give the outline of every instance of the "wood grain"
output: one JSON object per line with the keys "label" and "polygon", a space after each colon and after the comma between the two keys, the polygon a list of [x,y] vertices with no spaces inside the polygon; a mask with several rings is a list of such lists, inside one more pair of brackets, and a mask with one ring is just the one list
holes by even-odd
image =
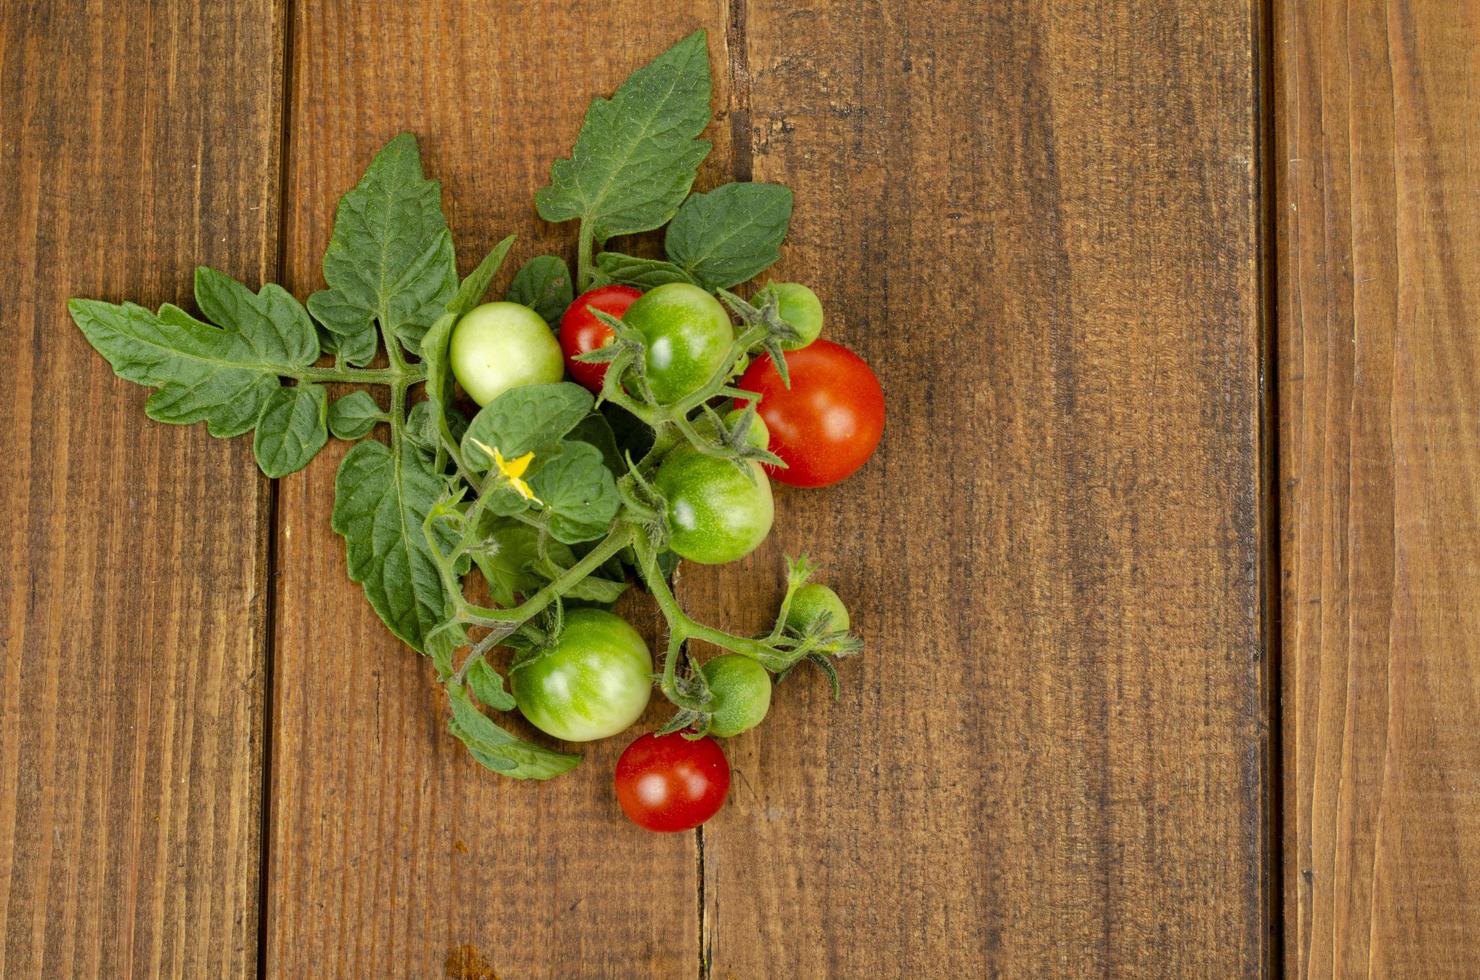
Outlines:
{"label": "wood grain", "polygon": [[1480,734],[1474,724],[1480,704],[1480,505],[1475,487],[1480,465],[1480,323],[1480,206],[1475,180],[1480,132],[1473,81],[1480,64],[1480,4],[1404,1],[1369,4],[1280,2],[1276,6],[1281,441],[1283,593],[1286,964],[1290,976],[1470,977],[1480,973]]}
{"label": "wood grain", "polygon": [[203,261],[254,283],[275,272],[281,51],[276,5],[268,1],[7,4],[0,27],[0,212],[7,220],[7,246],[0,250],[0,370],[9,388],[8,417],[0,427],[0,487],[6,519],[0,534],[0,790],[0,976],[22,977],[241,976],[256,971],[268,484],[258,477],[247,441],[215,441],[201,427],[171,428],[144,417],[145,391],[116,378],[71,323],[64,307],[69,296],[188,302],[193,266]]}
{"label": "wood grain", "polygon": [[704,619],[759,626],[779,590],[757,596],[754,581],[779,578],[782,552],[810,551],[849,602],[869,650],[843,668],[843,698],[833,703],[820,676],[802,674],[781,686],[766,725],[727,744],[738,775],[731,803],[703,832],[706,951],[712,976],[1257,976],[1266,965],[1259,461],[1260,284],[1254,14],[1250,3],[1179,2],[836,5],[753,1],[744,7],[754,179],[782,180],[798,193],[793,229],[778,276],[815,283],[829,313],[824,332],[863,353],[881,376],[890,415],[880,452],[850,483],[817,492],[781,488],[772,541],[740,566],[684,572],[683,597]]}
{"label": "wood grain", "polygon": [[[329,529],[333,479],[342,444],[281,485],[267,964],[272,976],[438,976],[482,963],[501,976],[690,976],[698,970],[697,858],[694,835],[648,835],[623,820],[611,792],[611,773],[623,739],[593,746],[576,772],[545,784],[511,782],[479,768],[447,733],[445,706],[434,686],[431,665],[393,639],[347,580],[342,543]],[[590,97],[613,89],[629,72],[696,27],[709,26],[718,104],[725,105],[724,5],[716,3],[673,4],[656,20],[638,3],[489,5],[461,3],[299,5],[294,26],[286,219],[287,283],[299,295],[317,288],[334,205],[383,142],[401,130],[418,131],[428,171],[443,181],[443,200],[465,269],[505,233],[521,234],[498,289],[519,262],[551,248],[572,259],[576,229],[540,223],[531,202],[555,158],[568,153]],[[726,119],[711,134],[718,145],[703,179],[729,163]]]}

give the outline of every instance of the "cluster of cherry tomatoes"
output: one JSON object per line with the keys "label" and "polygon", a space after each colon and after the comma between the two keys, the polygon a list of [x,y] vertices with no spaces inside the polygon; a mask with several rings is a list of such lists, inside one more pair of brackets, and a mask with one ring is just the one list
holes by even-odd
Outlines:
{"label": "cluster of cherry tomatoes", "polygon": [[[701,287],[677,281],[644,292],[629,285],[604,285],[577,296],[561,317],[557,344],[534,311],[511,303],[488,304],[464,317],[451,341],[452,365],[461,385],[482,405],[510,387],[570,379],[601,394],[609,364],[579,359],[618,339],[604,313],[642,335],[642,380],[655,407],[674,406],[711,388],[720,371],[731,370],[734,389],[755,393],[756,415],[744,439],[780,459],[783,465],[717,457],[681,445],[665,452],[651,475],[665,505],[666,546],[680,557],[709,565],[733,561],[753,551],[770,532],[774,511],[770,480],[801,487],[824,487],[850,476],[870,458],[883,435],[884,397],[877,378],[863,359],[839,344],[820,338],[824,311],[812,289],[797,283],[769,283],[752,302],[772,309],[796,334],[783,342],[786,378],[763,350],[733,366],[735,330],[722,303]],[[630,820],[653,831],[678,831],[696,827],[718,811],[729,791],[730,768],[716,737],[731,737],[759,724],[769,710],[772,676],[759,662],[739,653],[711,657],[701,668],[712,699],[708,735],[644,734],[626,748],[615,770],[616,797]],[[547,734],[569,741],[588,741],[616,734],[635,722],[648,704],[653,666],[648,646],[632,626],[611,612],[587,607],[568,614],[561,634],[537,657],[515,664],[510,673],[511,690],[524,717]],[[848,609],[834,592],[820,583],[806,583],[793,593],[784,627],[799,637],[821,621],[829,633],[849,630]],[[722,420],[730,424],[751,402],[738,398],[728,413]],[[716,427],[716,415],[695,413],[696,428]]]}

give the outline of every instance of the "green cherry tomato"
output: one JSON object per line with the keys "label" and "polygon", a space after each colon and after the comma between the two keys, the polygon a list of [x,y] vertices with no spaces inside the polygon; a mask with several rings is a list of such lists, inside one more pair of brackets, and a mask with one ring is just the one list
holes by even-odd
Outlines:
{"label": "green cherry tomato", "polygon": [[478,306],[462,317],[455,327],[450,344],[450,360],[454,376],[471,398],[480,405],[485,405],[507,390],[525,385],[555,383],[563,379],[564,361],[559,344],[542,317],[529,307],[509,302],[495,302]]}
{"label": "green cherry tomato", "polygon": [[815,623],[825,615],[829,616],[827,632],[843,632],[848,630],[851,624],[848,610],[835,591],[825,585],[814,583],[801,585],[793,595],[785,624],[800,634],[807,634]]}
{"label": "green cherry tomato", "polygon": [[669,283],[652,289],[633,302],[621,319],[642,333],[647,346],[645,368],[647,380],[658,403],[669,404],[700,390],[726,362],[735,335],[729,317],[720,302],[701,288],[685,283]]}
{"label": "green cherry tomato", "polygon": [[590,741],[614,735],[634,723],[647,706],[652,688],[653,663],[650,652],[641,635],[623,619],[602,609],[582,608],[567,612],[562,631],[556,641],[533,658],[515,666],[510,673],[511,690],[522,714],[536,727],[553,737],[574,742]]}
{"label": "green cherry tomato", "polygon": [[807,346],[817,339],[821,332],[823,324],[823,308],[815,292],[803,284],[787,282],[772,282],[759,291],[753,301],[756,306],[764,305],[769,297],[775,296],[778,302],[778,314],[801,333],[800,339],[783,342],[782,347],[788,350],[800,349]]}
{"label": "green cherry tomato", "polygon": [[772,691],[772,682],[766,669],[751,658],[738,654],[727,654],[711,659],[703,665],[702,672],[713,696],[711,727],[709,733],[718,737],[731,737],[754,727],[763,720],[769,709]]}
{"label": "green cherry tomato", "polygon": [[749,476],[730,460],[701,454],[693,450],[679,449],[665,459],[655,475],[654,485],[666,500],[666,517],[670,533],[669,547],[680,556],[703,564],[719,564],[736,560],[752,552],[768,535],[774,518],[774,505],[769,481],[759,464],[748,460]]}

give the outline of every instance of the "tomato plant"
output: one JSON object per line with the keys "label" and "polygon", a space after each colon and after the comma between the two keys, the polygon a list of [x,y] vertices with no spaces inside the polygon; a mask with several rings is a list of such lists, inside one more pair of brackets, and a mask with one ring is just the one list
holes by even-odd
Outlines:
{"label": "tomato plant", "polygon": [[[333,436],[350,442],[335,476],[331,524],[345,542],[345,567],[390,632],[429,658],[451,714],[448,728],[480,766],[517,779],[551,779],[579,764],[580,755],[514,735],[495,719],[516,709],[545,734],[572,742],[607,737],[635,722],[656,687],[675,708],[662,729],[697,738],[644,736],[626,752],[617,786],[633,819],[666,829],[696,825],[721,805],[729,769],[709,733],[734,734],[762,721],[772,695],[771,679],[808,662],[837,684],[836,662],[861,650],[840,600],[814,582],[806,558],[788,561],[785,595],[767,633],[736,633],[693,618],[669,584],[679,559],[716,563],[744,558],[767,537],[775,517],[770,476],[810,485],[842,477],[868,457],[882,424],[882,396],[865,364],[819,336],[824,314],[815,294],[801,283],[771,282],[750,302],[732,292],[776,263],[792,216],[792,192],[776,184],[740,180],[694,193],[712,95],[705,35],[697,31],[639,70],[586,117],[569,157],[555,161],[534,205],[547,223],[572,223],[573,270],[561,255],[527,255],[496,302],[486,302],[516,241],[507,235],[464,276],[442,208],[442,188],[426,176],[415,136],[394,136],[340,201],[323,267],[324,288],[301,301],[276,284],[254,288],[207,267],[196,270],[193,311],[76,299],[68,305],[75,324],[122,378],[156,389],[149,416],[227,437],[247,434],[260,469],[274,479],[303,469]],[[667,645],[657,665],[642,638],[610,609],[633,583],[645,590],[663,618]],[[605,250],[615,238],[661,230],[663,259]],[[700,668],[690,650],[722,650]],[[480,407],[470,417],[453,381]],[[509,670],[496,667],[499,648],[508,649]]]}
{"label": "tomato plant", "polygon": [[495,302],[478,306],[459,319],[452,335],[449,356],[453,374],[471,398],[480,405],[486,405],[504,391],[524,385],[559,382],[563,376],[563,361],[559,345],[544,320],[531,308],[511,302]]}
{"label": "tomato plant", "polygon": [[588,741],[616,734],[635,722],[649,703],[653,663],[647,645],[639,633],[622,618],[598,608],[582,608],[569,612],[556,641],[514,666],[510,673],[512,692],[522,714],[541,731],[567,741]]}
{"label": "tomato plant", "polygon": [[875,374],[861,358],[836,342],[820,339],[805,347],[785,354],[790,386],[780,377],[770,353],[755,360],[739,381],[738,388],[762,395],[757,407],[770,432],[770,450],[787,464],[786,469],[771,467],[770,474],[781,482],[800,487],[820,487],[839,482],[858,470],[872,455],[882,436],[885,411],[883,393]]}
{"label": "tomato plant", "polygon": [[620,319],[635,300],[643,294],[633,286],[613,284],[590,290],[577,297],[567,309],[561,319],[559,341],[566,358],[566,366],[572,378],[593,392],[600,392],[607,368],[607,363],[576,360],[580,356],[610,344],[615,338],[615,332],[592,311],[597,310]]}
{"label": "tomato plant", "polygon": [[645,829],[662,832],[677,832],[695,828],[709,819],[721,808],[729,790],[731,770],[722,750],[713,738],[687,739],[678,734],[657,735],[650,733],[641,736],[631,743],[618,760],[615,772],[615,789],[619,804],[629,819]]}

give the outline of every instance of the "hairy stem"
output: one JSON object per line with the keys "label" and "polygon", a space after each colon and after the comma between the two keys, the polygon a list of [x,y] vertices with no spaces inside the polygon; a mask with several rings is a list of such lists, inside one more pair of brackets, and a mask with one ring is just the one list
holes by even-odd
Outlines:
{"label": "hairy stem", "polygon": [[[601,565],[633,541],[634,529],[629,525],[620,522],[597,547],[537,592],[518,605],[508,609],[489,608],[469,603],[464,599],[457,603],[466,620],[476,625],[491,626],[511,624],[516,627],[545,609],[552,602],[587,577]],[[455,602],[458,598],[460,591],[453,596]]]}
{"label": "hairy stem", "polygon": [[390,385],[400,382],[409,384],[424,380],[425,374],[419,367],[406,367],[400,370],[390,368],[380,369],[357,368],[337,366],[332,368],[309,367],[300,369],[289,376],[303,382],[336,383],[352,383]]}
{"label": "hairy stem", "polygon": [[589,220],[581,219],[579,227],[579,232],[577,262],[577,292],[582,293],[589,290],[594,279],[593,261],[594,235]]}
{"label": "hairy stem", "polygon": [[[668,625],[671,643],[696,639],[751,658],[772,670],[780,670],[790,665],[794,658],[759,640],[738,636],[697,622],[682,609],[662,575],[658,572],[655,549],[644,531],[638,528],[633,542],[646,583]],[[665,685],[667,681],[668,670],[665,665]]]}

